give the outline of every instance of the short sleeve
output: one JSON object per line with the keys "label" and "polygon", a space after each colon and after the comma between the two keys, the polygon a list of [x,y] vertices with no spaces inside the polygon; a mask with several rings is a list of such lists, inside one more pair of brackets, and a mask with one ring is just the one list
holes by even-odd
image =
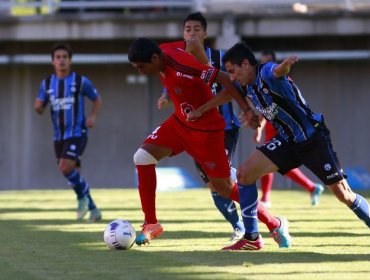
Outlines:
{"label": "short sleeve", "polygon": [[82,94],[86,96],[91,100],[96,100],[99,95],[97,91],[88,78],[84,77],[83,76],[82,85]]}

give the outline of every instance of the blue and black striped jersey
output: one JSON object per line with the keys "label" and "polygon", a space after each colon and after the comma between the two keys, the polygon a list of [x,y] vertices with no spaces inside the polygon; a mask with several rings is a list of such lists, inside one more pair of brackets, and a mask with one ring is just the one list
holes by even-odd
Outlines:
{"label": "blue and black striped jersey", "polygon": [[[229,102],[218,107],[220,114],[224,117],[226,124],[225,130],[226,129],[231,129],[236,127],[240,127],[240,125],[237,117],[234,112],[232,102]],[[222,62],[222,58],[225,52],[221,50],[212,49],[207,47],[205,50],[209,61],[211,62],[212,66],[223,71],[226,71],[223,63]],[[212,87],[212,91],[214,95],[215,95],[222,90],[222,85],[221,85],[214,83]]]}
{"label": "blue and black striped jersey", "polygon": [[98,93],[89,80],[85,77],[72,72],[69,76],[59,80],[55,74],[54,74],[44,79],[40,86],[38,97],[39,100],[43,101],[45,106],[50,102],[50,109],[54,130],[54,140],[56,141],[68,139],[72,137],[79,137],[83,135],[87,135],[87,128],[85,124],[84,99],[85,96],[93,101],[98,97]]}
{"label": "blue and black striped jersey", "polygon": [[275,128],[284,139],[290,142],[301,142],[306,140],[312,136],[316,129],[319,123],[323,122],[323,118],[322,114],[317,114],[311,111],[309,107],[298,88],[291,79],[286,76],[277,79],[272,73],[277,64],[273,62],[257,65],[257,77],[252,85],[242,86],[238,84],[239,89],[246,94],[256,108]]}

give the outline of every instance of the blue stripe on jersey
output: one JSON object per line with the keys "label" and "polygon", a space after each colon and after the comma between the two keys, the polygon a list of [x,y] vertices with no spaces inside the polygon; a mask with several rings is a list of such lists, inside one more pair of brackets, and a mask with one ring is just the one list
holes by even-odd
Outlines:
{"label": "blue stripe on jersey", "polygon": [[58,140],[67,139],[73,137],[79,137],[87,133],[87,129],[85,125],[84,104],[84,95],[93,101],[99,96],[96,90],[88,79],[73,72],[69,76],[63,79],[58,79],[54,74],[49,78],[43,80],[39,93],[38,99],[39,99],[46,103],[50,101],[50,108],[54,131],[54,140]]}
{"label": "blue stripe on jersey", "polygon": [[[219,106],[219,110],[220,114],[224,117],[226,124],[225,130],[230,129],[237,127],[241,127],[238,119],[233,110],[233,106],[232,102],[230,102]],[[222,62],[222,58],[225,52],[221,50],[217,50],[213,49],[207,47],[205,50],[208,58],[208,61],[211,62],[212,66],[225,72],[225,68],[223,63]],[[221,85],[214,83],[212,87],[212,91],[214,95],[215,95],[222,90],[222,85]]]}
{"label": "blue stripe on jersey", "polygon": [[271,62],[264,64],[258,65],[257,70],[257,76],[253,85],[249,85],[245,88],[239,84],[240,90],[249,97],[253,104],[260,113],[264,115],[266,119],[270,121],[281,136],[288,141],[301,142],[312,136],[316,129],[317,124],[323,121],[322,115],[312,112],[295,84],[286,76],[279,78],[274,77],[273,71],[277,64]]}

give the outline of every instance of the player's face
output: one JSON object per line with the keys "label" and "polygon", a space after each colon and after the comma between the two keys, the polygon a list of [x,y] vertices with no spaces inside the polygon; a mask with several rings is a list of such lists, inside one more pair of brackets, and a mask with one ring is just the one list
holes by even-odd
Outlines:
{"label": "player's face", "polygon": [[57,73],[58,72],[68,72],[70,69],[71,64],[71,60],[67,51],[63,49],[60,49],[55,51],[53,56],[52,63]]}
{"label": "player's face", "polygon": [[273,59],[271,55],[261,55],[260,60],[261,63],[265,63],[271,61],[273,61]]}
{"label": "player's face", "polygon": [[190,21],[185,22],[183,32],[183,38],[186,40],[194,39],[196,38],[201,42],[199,43],[204,44],[204,40],[206,39],[207,35],[207,33],[203,28],[200,22],[198,21],[194,21],[190,20]]}
{"label": "player's face", "polygon": [[146,62],[133,62],[132,65],[137,69],[140,74],[150,75],[154,75],[158,74],[161,70],[162,64],[161,57],[157,54],[153,54],[150,63]]}
{"label": "player's face", "polygon": [[243,62],[241,66],[240,66],[236,64],[232,64],[232,63],[228,61],[225,65],[226,70],[230,77],[230,80],[234,82],[235,81],[239,82],[240,84],[244,86],[247,85],[248,79],[247,66],[245,62]]}

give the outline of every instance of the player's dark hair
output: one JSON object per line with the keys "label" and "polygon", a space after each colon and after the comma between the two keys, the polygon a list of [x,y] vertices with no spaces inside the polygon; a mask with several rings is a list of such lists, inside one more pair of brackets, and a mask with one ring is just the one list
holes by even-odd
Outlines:
{"label": "player's dark hair", "polygon": [[267,56],[271,56],[272,57],[272,61],[275,62],[276,62],[276,55],[274,51],[272,50],[263,50],[261,53],[261,55]]}
{"label": "player's dark hair", "polygon": [[257,63],[255,56],[249,47],[243,42],[238,42],[240,43],[237,43],[227,51],[224,55],[222,59],[223,63],[231,62],[232,64],[236,64],[240,67],[244,59],[247,59],[252,66],[256,65]]}
{"label": "player's dark hair", "polygon": [[152,55],[155,54],[161,55],[162,51],[161,50],[155,42],[150,39],[146,38],[139,38],[135,40],[131,43],[131,44],[128,51],[128,58],[130,62],[134,62],[150,63],[151,61]]}
{"label": "player's dark hair", "polygon": [[67,44],[63,43],[56,43],[52,46],[51,51],[51,57],[53,60],[55,52],[58,50],[65,50],[67,52],[70,59],[72,58],[73,54],[72,48]]}
{"label": "player's dark hair", "polygon": [[194,12],[196,13],[189,14],[185,19],[183,23],[183,26],[185,26],[186,22],[191,21],[199,21],[201,24],[205,32],[206,30],[207,32],[207,21],[206,19],[201,12]]}

